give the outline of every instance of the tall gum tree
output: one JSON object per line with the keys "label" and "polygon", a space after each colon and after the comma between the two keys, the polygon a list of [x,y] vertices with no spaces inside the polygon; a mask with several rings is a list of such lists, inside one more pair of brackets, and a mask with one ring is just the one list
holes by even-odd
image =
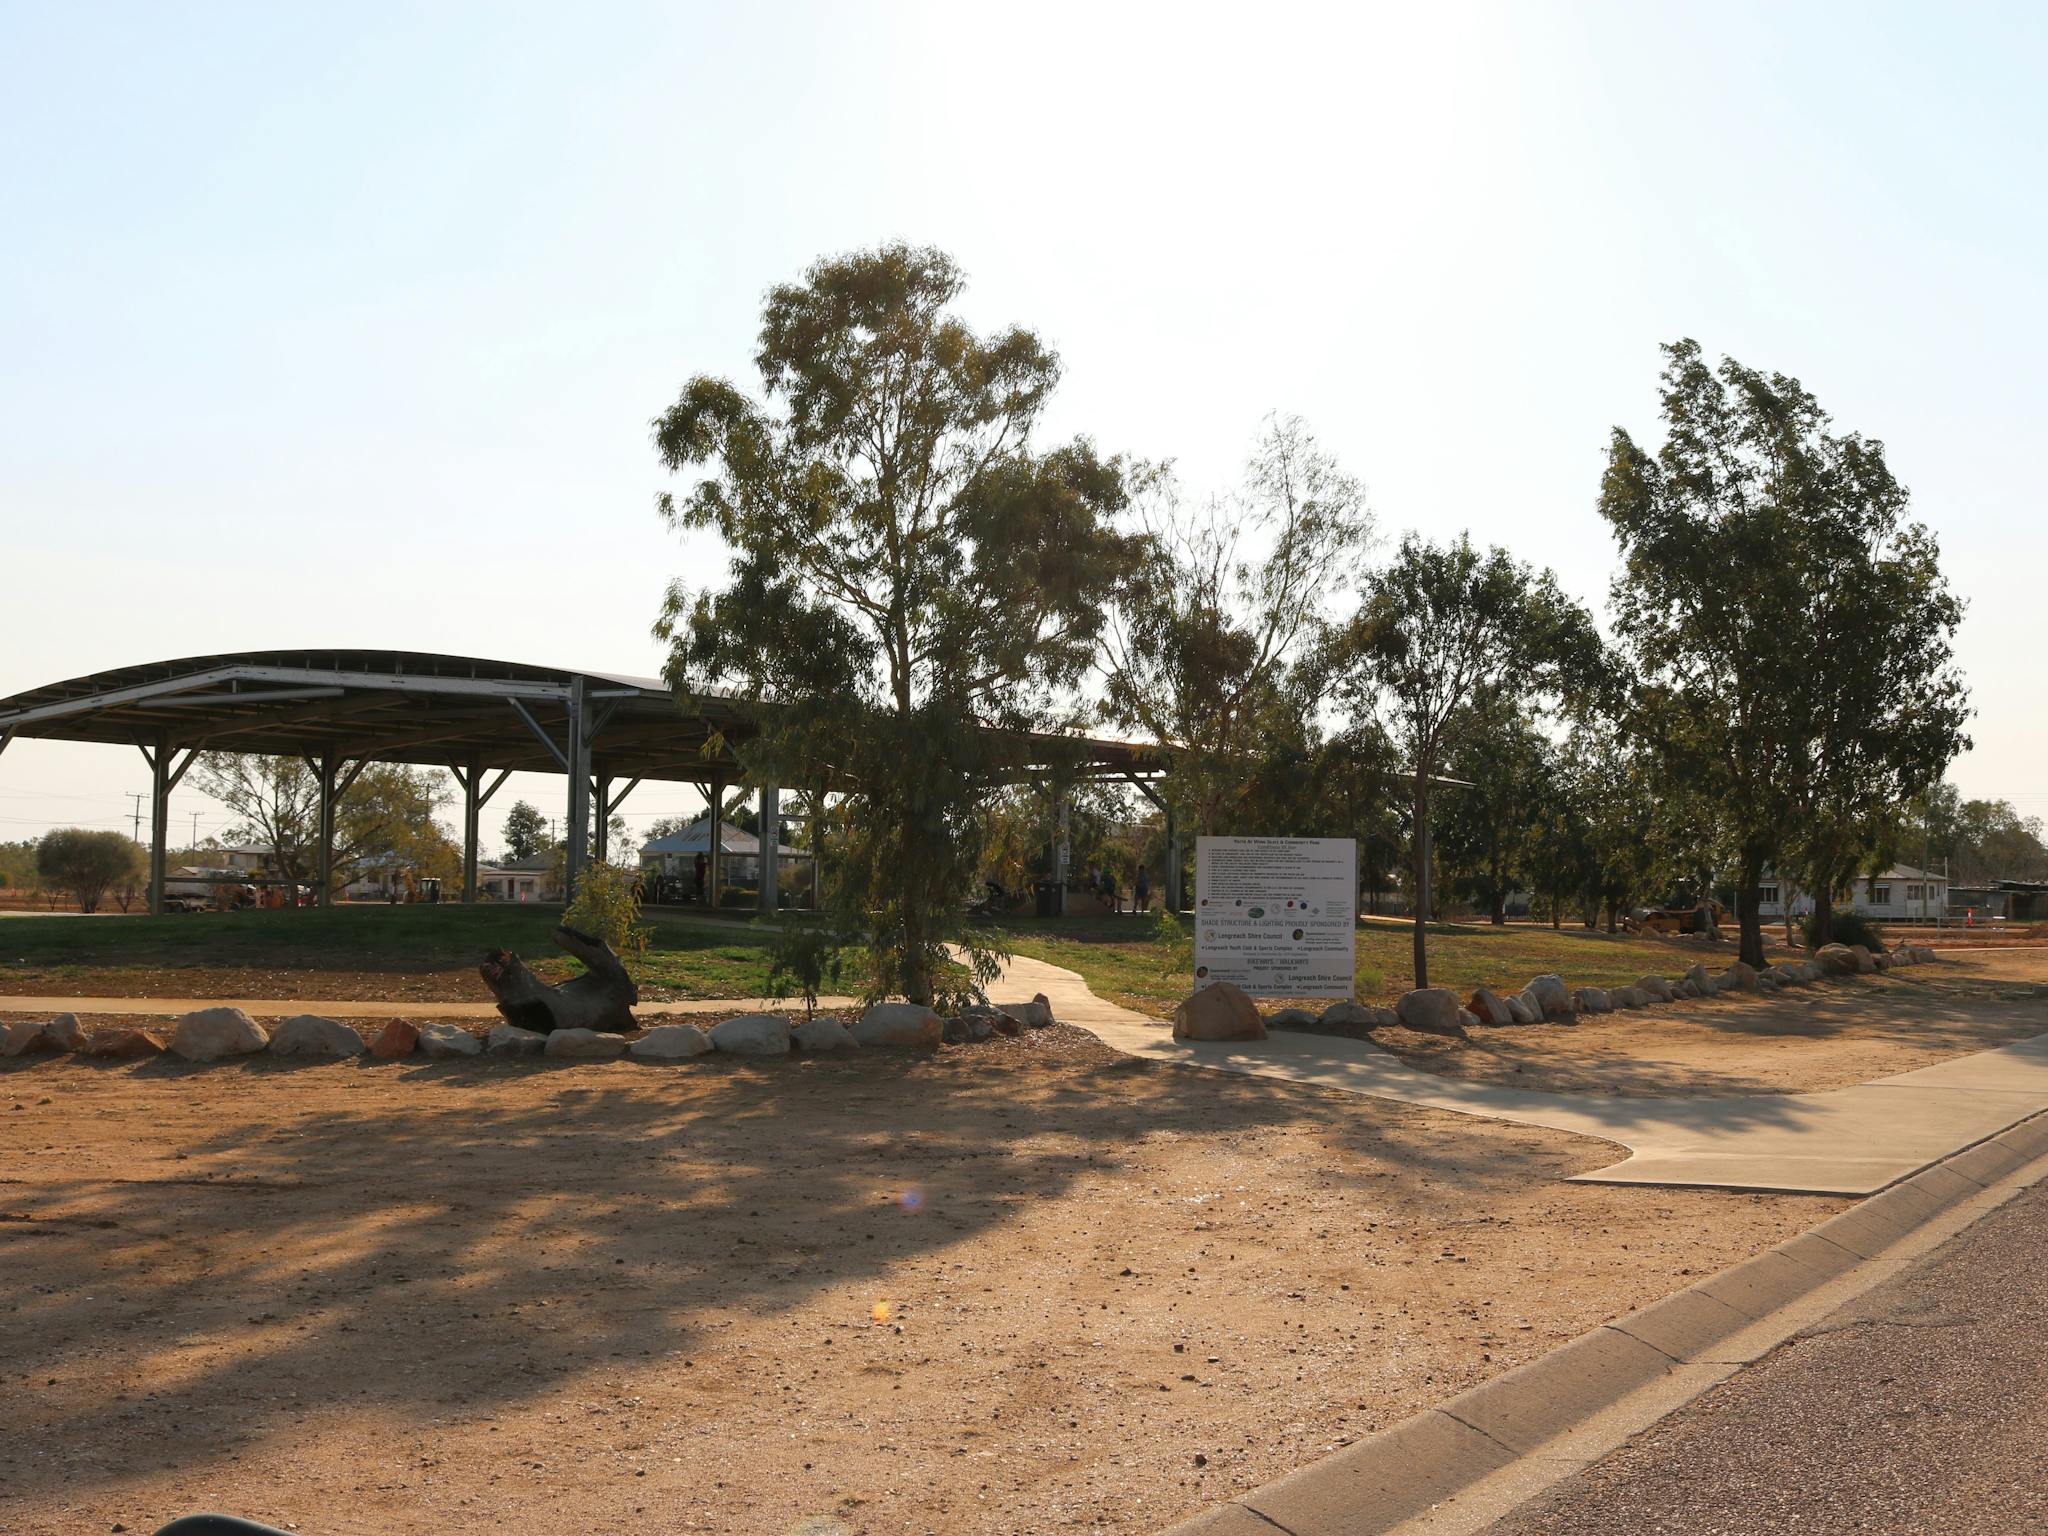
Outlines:
{"label": "tall gum tree", "polygon": [[[1960,745],[1965,700],[1947,648],[1960,609],[1948,595],[1926,531],[1903,521],[1904,494],[1884,467],[1882,444],[1834,433],[1820,404],[1797,380],[1725,359],[1710,368],[1696,341],[1667,344],[1662,396],[1667,439],[1654,456],[1615,428],[1598,502],[1624,557],[1609,599],[1617,633],[1638,671],[1635,729],[1663,747],[1670,769],[1710,806],[1733,853],[1741,957],[1764,964],[1759,893],[1766,868],[1807,863],[1827,885],[1848,851],[1868,852],[1872,795],[1926,788]],[[1884,603],[1904,603],[1896,622],[1878,610]]]}
{"label": "tall gum tree", "polygon": [[1197,833],[1300,831],[1299,798],[1293,794],[1304,763],[1321,754],[1313,691],[1305,688],[1299,663],[1320,637],[1374,539],[1374,522],[1363,486],[1324,451],[1301,418],[1275,414],[1261,426],[1237,489],[1194,506],[1185,501],[1169,466],[1148,466],[1128,518],[1145,557],[1105,627],[1103,716],[1120,728],[1142,733],[1168,749],[1173,763],[1166,789],[1185,825]]}
{"label": "tall gum tree", "polygon": [[872,956],[869,992],[928,1001],[953,988],[945,944],[963,942],[977,984],[993,978],[1000,946],[961,917],[981,856],[983,801],[1029,732],[1060,732],[1083,719],[1076,685],[1096,654],[1103,616],[1136,563],[1135,545],[1113,525],[1126,504],[1125,469],[1081,439],[1038,452],[1029,435],[1060,373],[1054,353],[1020,327],[979,336],[948,312],[964,285],[959,268],[939,250],[896,244],[824,260],[766,297],[757,353],[759,400],[718,378],[693,377],[652,427],[659,459],[673,473],[710,467],[685,493],[658,498],[672,527],[715,530],[731,554],[724,584],[703,590],[672,584],[655,632],[669,644],[668,677],[684,698],[709,686],[739,689],[756,729],[741,751],[749,776],[834,790],[829,866],[833,910]]}
{"label": "tall gum tree", "polygon": [[1377,716],[1396,750],[1404,756],[1412,800],[1411,852],[1416,895],[1412,961],[1418,987],[1428,987],[1427,924],[1431,910],[1430,814],[1434,787],[1473,698],[1537,700],[1589,687],[1600,668],[1601,646],[1588,612],[1563,594],[1552,572],[1537,573],[1496,547],[1481,553],[1466,536],[1442,545],[1409,534],[1392,561],[1367,579],[1357,613],[1325,643],[1316,671],[1334,707],[1348,715],[1355,730]]}

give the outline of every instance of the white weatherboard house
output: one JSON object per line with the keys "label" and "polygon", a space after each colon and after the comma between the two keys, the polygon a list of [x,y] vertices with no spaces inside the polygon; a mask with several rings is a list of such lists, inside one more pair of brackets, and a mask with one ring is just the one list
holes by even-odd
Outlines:
{"label": "white weatherboard house", "polygon": [[[1948,877],[1905,865],[1895,865],[1881,875],[1860,878],[1851,886],[1847,907],[1873,919],[1902,922],[1939,920],[1947,912]],[[1780,884],[1775,876],[1767,873],[1761,888],[1760,916],[1766,919],[1786,917],[1788,899],[1792,917],[1810,915],[1815,903],[1809,894]]]}
{"label": "white weatherboard house", "polygon": [[[642,870],[665,875],[686,877],[693,874],[697,855],[709,853],[709,816],[700,816],[680,831],[646,841],[640,849],[639,864]],[[743,883],[758,880],[762,845],[756,834],[723,822],[720,828],[724,881]],[[778,842],[775,857],[785,869],[809,855]]]}

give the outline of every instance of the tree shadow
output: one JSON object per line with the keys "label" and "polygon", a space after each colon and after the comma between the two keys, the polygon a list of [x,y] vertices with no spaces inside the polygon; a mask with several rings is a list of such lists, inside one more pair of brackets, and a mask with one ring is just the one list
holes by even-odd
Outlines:
{"label": "tree shadow", "polygon": [[[0,1325],[12,1396],[34,1416],[36,1445],[120,1444],[123,1477],[196,1471],[336,1405],[422,1423],[444,1415],[486,1416],[628,1361],[668,1357],[690,1370],[736,1309],[772,1315],[844,1293],[859,1324],[891,1275],[1070,1191],[1082,1176],[1125,1173],[1151,1137],[1225,1138],[1309,1120],[1329,1128],[1356,1164],[1331,1170],[1344,1184],[1384,1199],[1389,1180],[1479,1203],[1606,1162],[1598,1146],[1502,1127],[1532,1158],[1502,1158],[1499,1138],[1449,1133],[1432,1111],[1122,1058],[1075,1030],[927,1055],[879,1053],[750,1064],[712,1056],[683,1067],[545,1061],[114,1063],[61,1059],[9,1063],[0,1077],[18,1100],[40,1085],[80,1088],[79,1110],[127,1078],[117,1109],[135,1157],[111,1140],[102,1167],[14,1165],[0,1193],[0,1250],[13,1281]],[[64,1486],[63,1460],[0,1450],[0,1479],[20,1498]],[[173,1135],[147,1123],[152,1094],[201,1093],[218,1123]],[[712,1395],[746,1385],[707,1366],[699,1379]]]}

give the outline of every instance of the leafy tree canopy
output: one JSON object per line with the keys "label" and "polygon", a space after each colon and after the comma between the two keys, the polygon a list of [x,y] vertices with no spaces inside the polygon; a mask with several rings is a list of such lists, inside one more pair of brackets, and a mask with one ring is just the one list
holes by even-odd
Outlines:
{"label": "leafy tree canopy", "polygon": [[994,941],[962,929],[960,914],[980,864],[981,798],[1025,731],[1058,729],[1082,718],[1075,686],[1097,651],[1104,612],[1137,563],[1136,545],[1112,524],[1126,503],[1125,468],[1080,439],[1039,452],[1030,434],[1058,378],[1057,359],[1033,333],[1015,327],[982,337],[950,313],[964,277],[942,251],[897,244],[825,260],[767,296],[758,351],[759,399],[718,378],[694,377],[653,425],[657,453],[672,473],[709,467],[683,495],[662,494],[659,510],[677,529],[716,531],[732,554],[722,586],[671,585],[656,633],[671,645],[667,673],[681,694],[723,684],[761,702],[742,759],[747,778],[844,791],[831,819],[833,904],[875,958],[868,989],[930,999],[943,975],[947,939],[966,939],[978,979],[994,976]]}

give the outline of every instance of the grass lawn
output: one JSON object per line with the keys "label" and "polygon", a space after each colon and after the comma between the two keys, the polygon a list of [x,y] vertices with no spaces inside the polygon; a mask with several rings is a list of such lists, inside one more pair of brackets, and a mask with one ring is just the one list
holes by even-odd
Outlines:
{"label": "grass lawn", "polygon": [[[472,979],[480,957],[496,946],[518,951],[542,975],[556,980],[578,968],[555,950],[548,935],[560,916],[559,906],[534,904],[395,906],[365,904],[326,909],[292,909],[122,917],[23,917],[0,920],[0,980],[56,992],[67,982],[104,982],[117,972],[463,973]],[[650,912],[643,919],[651,934],[648,951],[628,963],[638,982],[681,998],[761,996],[766,988],[768,931]]]}
{"label": "grass lawn", "polygon": [[[535,904],[399,906],[364,904],[335,908],[94,918],[22,917],[0,920],[0,986],[13,992],[336,997],[383,995],[485,997],[474,967],[485,952],[498,945],[520,952],[544,978],[558,979],[575,969],[548,941],[560,908]],[[1717,969],[1732,957],[1732,947],[1515,924],[1502,928],[1445,924],[1432,927],[1432,981],[1466,994],[1481,984],[1516,991],[1534,974],[1556,971],[1571,984],[1621,985],[1650,970],[1677,975],[1703,956]],[[1192,988],[1191,963],[1161,938],[1158,916],[1005,920],[1002,931],[1016,952],[1076,970],[1099,995],[1148,1013],[1165,1014]],[[712,923],[690,916],[649,912],[650,948],[628,964],[650,1000],[762,996],[766,993],[771,924]],[[1387,1003],[1412,986],[1409,928],[1401,922],[1367,920],[1357,939],[1360,999]]]}
{"label": "grass lawn", "polygon": [[[1694,942],[1516,924],[1505,926],[1438,924],[1430,927],[1431,982],[1465,994],[1484,984],[1500,991],[1517,991],[1534,975],[1554,971],[1572,985],[1614,986],[1630,984],[1647,971],[1677,976],[1703,958],[1715,970],[1734,958],[1734,945],[1709,946]],[[1191,966],[1184,956],[1177,960],[1160,938],[1158,916],[1009,919],[1003,927],[1015,951],[1079,972],[1098,995],[1155,1015],[1169,1010],[1192,989]],[[1411,927],[1404,921],[1366,919],[1357,938],[1360,1001],[1389,1003],[1414,986],[1411,959]]]}

